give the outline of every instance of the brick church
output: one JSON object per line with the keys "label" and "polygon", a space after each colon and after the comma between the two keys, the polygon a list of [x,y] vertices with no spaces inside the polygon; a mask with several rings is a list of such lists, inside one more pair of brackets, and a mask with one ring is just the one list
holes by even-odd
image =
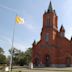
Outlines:
{"label": "brick church", "polygon": [[32,61],[34,65],[35,66],[39,66],[37,67],[41,66],[45,66],[44,67],[46,66],[49,67],[50,66],[55,67],[59,67],[72,66],[72,37],[71,40],[68,40],[65,36],[65,30],[63,26],[63,24],[60,29],[59,31],[58,28],[58,17],[55,11],[56,10],[53,10],[51,2],[50,3],[48,9],[43,15],[43,25],[42,30],[40,35],[41,37],[39,42],[37,44],[34,40],[32,47],[33,45],[32,50]]}

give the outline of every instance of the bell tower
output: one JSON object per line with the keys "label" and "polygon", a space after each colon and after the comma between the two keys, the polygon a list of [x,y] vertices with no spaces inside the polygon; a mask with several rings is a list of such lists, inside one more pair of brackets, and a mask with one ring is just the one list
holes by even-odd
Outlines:
{"label": "bell tower", "polygon": [[57,22],[58,18],[56,14],[55,9],[54,11],[51,3],[51,1],[49,5],[47,12],[46,10],[45,13],[43,15],[43,26],[41,34],[41,40],[46,41],[44,42],[49,42],[49,43],[54,41],[57,33],[58,31],[58,23]]}

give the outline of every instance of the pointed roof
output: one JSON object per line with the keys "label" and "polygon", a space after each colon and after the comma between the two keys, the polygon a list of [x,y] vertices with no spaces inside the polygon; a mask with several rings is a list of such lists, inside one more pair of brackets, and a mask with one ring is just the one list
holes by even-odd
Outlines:
{"label": "pointed roof", "polygon": [[46,11],[43,13],[46,14]]}
{"label": "pointed roof", "polygon": [[71,36],[71,40],[72,42],[72,38]]}
{"label": "pointed roof", "polygon": [[53,10],[51,0],[48,8],[48,11],[46,12],[52,12]]}
{"label": "pointed roof", "polygon": [[64,25],[61,25],[60,32],[65,32],[65,30],[63,26]]}
{"label": "pointed roof", "polygon": [[34,39],[33,45],[37,44],[36,43],[36,41]]}
{"label": "pointed roof", "polygon": [[57,15],[55,10],[52,11],[56,14],[54,15]]}

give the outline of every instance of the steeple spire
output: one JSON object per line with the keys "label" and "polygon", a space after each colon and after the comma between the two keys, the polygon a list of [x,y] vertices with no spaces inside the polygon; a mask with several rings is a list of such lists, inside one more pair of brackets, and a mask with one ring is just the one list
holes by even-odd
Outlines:
{"label": "steeple spire", "polygon": [[65,32],[65,30],[63,26],[64,25],[61,25],[60,32]]}
{"label": "steeple spire", "polygon": [[71,40],[72,42],[72,38],[71,36]]}
{"label": "steeple spire", "polygon": [[51,0],[48,8],[48,11],[46,12],[52,12],[53,10]]}

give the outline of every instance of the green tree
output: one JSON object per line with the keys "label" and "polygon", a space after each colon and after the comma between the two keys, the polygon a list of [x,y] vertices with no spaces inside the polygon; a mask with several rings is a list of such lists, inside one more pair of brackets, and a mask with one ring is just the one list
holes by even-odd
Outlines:
{"label": "green tree", "polygon": [[6,64],[6,56],[2,54],[0,54],[0,64]]}
{"label": "green tree", "polygon": [[25,53],[23,52],[18,55],[19,59],[18,63],[19,63],[20,66],[22,66],[26,64],[26,60]]}
{"label": "green tree", "polygon": [[26,62],[28,64],[31,62],[32,58],[32,48],[28,48],[25,52]]}
{"label": "green tree", "polygon": [[13,65],[24,65],[24,52],[21,51],[16,48],[13,48],[13,51],[12,49],[9,49],[10,54],[11,54],[11,50],[12,50],[13,54],[12,52],[13,61]]}
{"label": "green tree", "polygon": [[3,48],[0,47],[0,64],[6,64],[6,55],[5,57]]}
{"label": "green tree", "polygon": [[[14,65],[18,65],[22,66],[28,64],[29,64],[30,61],[31,63],[32,52],[32,48],[29,48],[24,52],[21,51],[16,48],[14,48],[13,51],[13,63]],[[11,49],[9,51],[11,54]]]}
{"label": "green tree", "polygon": [[19,65],[24,66],[22,65],[27,65],[31,62],[32,56],[32,48],[28,48],[25,52],[21,52],[18,57],[19,57]]}
{"label": "green tree", "polygon": [[4,54],[4,52],[3,48],[0,47],[0,54]]}

